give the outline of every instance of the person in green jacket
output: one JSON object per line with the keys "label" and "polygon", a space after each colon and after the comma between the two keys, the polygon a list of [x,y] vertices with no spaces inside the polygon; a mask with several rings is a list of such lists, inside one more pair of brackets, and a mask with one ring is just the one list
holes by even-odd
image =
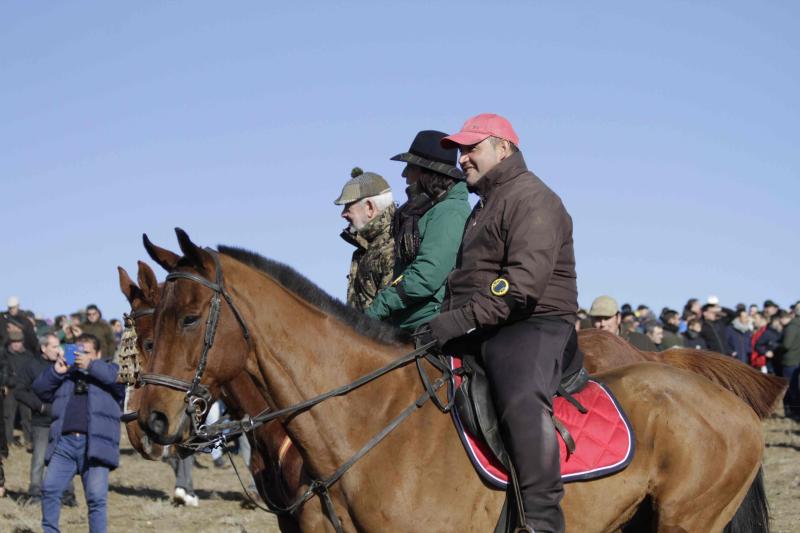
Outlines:
{"label": "person in green jacket", "polygon": [[395,213],[393,224],[395,243],[395,278],[391,285],[381,290],[365,312],[368,316],[388,322],[398,327],[412,331],[438,314],[445,292],[445,284],[449,273],[454,268],[466,221],[471,211],[468,201],[468,191],[461,172],[456,166],[458,149],[443,149],[439,141],[448,134],[438,131],[426,130],[417,134],[408,151],[397,155],[391,159],[406,162],[402,175],[406,178],[408,199]]}

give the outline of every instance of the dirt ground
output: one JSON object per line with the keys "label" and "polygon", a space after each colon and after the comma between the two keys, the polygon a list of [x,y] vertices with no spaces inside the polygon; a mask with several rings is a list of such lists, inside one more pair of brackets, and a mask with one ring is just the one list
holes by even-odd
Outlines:
{"label": "dirt ground", "polygon": [[[123,441],[121,467],[111,473],[109,497],[109,531],[135,533],[155,531],[196,532],[278,532],[276,521],[272,516],[249,506],[232,468],[218,469],[213,467],[209,456],[203,455],[199,460],[206,468],[194,470],[194,484],[201,501],[198,508],[175,507],[171,501],[174,485],[174,477],[168,464],[143,460]],[[764,427],[767,445],[764,464],[766,485],[772,514],[772,531],[779,533],[800,533],[800,425],[782,417],[775,416],[766,421]],[[27,485],[30,456],[21,448],[13,448],[5,465],[6,483],[10,498],[0,499],[0,533],[40,531],[40,508],[23,503]],[[79,481],[76,485],[79,507],[63,509],[61,520],[62,530],[66,533],[86,531],[86,509]],[[237,464],[243,473],[241,461],[236,457]]]}

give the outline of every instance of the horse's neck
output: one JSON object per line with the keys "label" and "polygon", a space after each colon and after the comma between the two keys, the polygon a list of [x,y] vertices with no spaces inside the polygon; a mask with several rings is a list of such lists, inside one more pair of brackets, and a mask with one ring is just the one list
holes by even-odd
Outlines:
{"label": "horse's neck", "polygon": [[[265,278],[261,283],[254,279],[246,292],[238,294],[237,302],[243,299],[248,303],[242,305],[254,344],[259,371],[267,387],[269,397],[277,408],[284,408],[304,401],[348,383],[384,365],[411,348],[385,345],[360,335],[334,317],[329,316]],[[325,473],[334,469],[347,459],[372,435],[380,431],[401,408],[393,407],[411,403],[421,389],[412,364],[341,397],[330,399],[314,407],[310,411],[287,419],[285,428],[313,471]]]}

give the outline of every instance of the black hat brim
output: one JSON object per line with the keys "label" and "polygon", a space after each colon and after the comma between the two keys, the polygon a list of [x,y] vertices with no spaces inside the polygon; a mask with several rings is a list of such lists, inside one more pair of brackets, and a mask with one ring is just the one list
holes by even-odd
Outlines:
{"label": "black hat brim", "polygon": [[409,152],[405,152],[392,157],[391,160],[396,161],[401,161],[428,169],[454,179],[459,180],[464,180],[464,175],[460,170],[454,166],[449,164],[430,160]]}

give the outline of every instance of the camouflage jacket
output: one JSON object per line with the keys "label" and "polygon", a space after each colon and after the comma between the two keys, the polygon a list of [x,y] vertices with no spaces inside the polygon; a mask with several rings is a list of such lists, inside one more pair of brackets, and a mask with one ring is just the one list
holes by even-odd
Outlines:
{"label": "camouflage jacket", "polygon": [[347,304],[363,312],[371,303],[380,289],[389,285],[393,279],[394,259],[394,241],[391,230],[391,225],[396,206],[392,205],[387,208],[377,217],[368,223],[359,231],[355,233],[346,228],[341,235],[343,239],[357,247],[352,256],[350,271],[348,277]]}

